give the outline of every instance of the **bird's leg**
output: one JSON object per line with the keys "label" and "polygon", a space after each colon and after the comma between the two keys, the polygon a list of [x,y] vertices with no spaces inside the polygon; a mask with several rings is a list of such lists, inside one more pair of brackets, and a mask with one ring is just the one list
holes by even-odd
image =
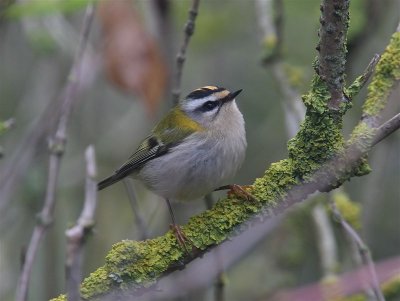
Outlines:
{"label": "bird's leg", "polygon": [[170,228],[173,232],[177,241],[178,241],[179,245],[184,248],[187,254],[190,254],[187,247],[186,242],[188,242],[191,244],[190,240],[188,239],[182,231],[179,225],[176,223],[174,215],[170,201],[166,198],[165,200],[167,204],[171,218],[172,222],[172,224],[170,224]]}
{"label": "bird's leg", "polygon": [[231,184],[229,185],[225,185],[215,189],[214,191],[226,190],[230,190],[228,191],[228,195],[234,195],[240,198],[242,198],[248,201],[252,201],[256,202],[257,200],[253,195],[245,189],[252,188],[252,185],[243,185]]}

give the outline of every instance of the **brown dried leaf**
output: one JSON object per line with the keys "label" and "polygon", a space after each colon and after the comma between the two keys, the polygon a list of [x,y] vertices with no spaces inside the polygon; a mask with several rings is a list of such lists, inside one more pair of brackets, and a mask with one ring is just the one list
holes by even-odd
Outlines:
{"label": "brown dried leaf", "polygon": [[126,0],[103,0],[99,6],[99,15],[103,30],[103,35],[105,43],[104,59],[106,71],[110,81],[123,90],[136,94],[144,101],[147,109],[150,113],[154,113],[158,106],[165,92],[167,80],[167,70],[159,49],[154,41],[145,30],[132,4],[132,1]]}

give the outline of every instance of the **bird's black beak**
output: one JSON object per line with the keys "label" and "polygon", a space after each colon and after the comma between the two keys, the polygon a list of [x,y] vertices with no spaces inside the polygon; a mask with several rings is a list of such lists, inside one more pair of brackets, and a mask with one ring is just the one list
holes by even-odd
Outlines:
{"label": "bird's black beak", "polygon": [[239,90],[232,93],[230,93],[226,96],[224,98],[220,99],[222,105],[223,104],[230,102],[234,100],[236,96],[242,92],[242,89]]}
{"label": "bird's black beak", "polygon": [[234,98],[242,92],[242,89],[241,89],[239,90],[238,90],[234,92],[229,94],[229,97],[231,100],[236,99]]}

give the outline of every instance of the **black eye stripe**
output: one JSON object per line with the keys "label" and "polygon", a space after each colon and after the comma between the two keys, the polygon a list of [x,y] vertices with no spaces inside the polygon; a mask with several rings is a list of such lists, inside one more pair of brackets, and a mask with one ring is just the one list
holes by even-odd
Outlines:
{"label": "black eye stripe", "polygon": [[196,111],[202,112],[206,112],[214,110],[217,107],[221,104],[219,101],[208,101],[204,103],[203,104],[196,108]]}

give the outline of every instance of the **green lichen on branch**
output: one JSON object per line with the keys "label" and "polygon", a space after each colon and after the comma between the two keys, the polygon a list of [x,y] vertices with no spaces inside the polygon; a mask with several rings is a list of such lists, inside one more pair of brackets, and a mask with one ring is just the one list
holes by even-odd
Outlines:
{"label": "green lichen on branch", "polygon": [[357,144],[360,149],[364,151],[366,151],[371,147],[371,143],[374,136],[376,132],[376,128],[373,128],[369,126],[366,122],[362,121],[360,121],[353,130],[350,138],[348,142],[348,144]]}
{"label": "green lichen on branch", "polygon": [[[395,32],[376,66],[375,72],[368,87],[368,93],[367,98],[363,106],[363,117],[353,130],[350,138],[347,143],[349,145],[356,145],[359,150],[366,153],[370,148],[377,129],[379,115],[387,103],[389,94],[390,94],[393,88],[400,81],[400,32]],[[366,158],[364,157],[358,167],[358,172],[354,175],[361,176],[366,174],[371,171]],[[359,89],[359,85],[362,81],[361,77],[359,82],[355,81],[354,89],[355,93]]]}
{"label": "green lichen on branch", "polygon": [[363,118],[353,130],[349,143],[357,143],[361,149],[366,150],[371,147],[371,142],[376,132],[377,120],[380,113],[386,105],[389,96],[394,86],[400,81],[400,31],[393,34],[389,44],[382,55],[376,67],[375,73],[368,88],[368,93],[367,98],[363,106]]}
{"label": "green lichen on branch", "polygon": [[339,110],[331,110],[328,105],[331,98],[326,82],[321,79],[318,75],[315,75],[312,81],[312,86],[310,92],[303,96],[303,101],[307,109],[306,116],[296,137],[290,140],[288,144],[289,157],[293,162],[296,177],[303,179],[319,168],[322,164],[331,158],[343,148],[344,142],[342,134],[342,117],[350,106],[350,102],[342,102],[340,106]]}
{"label": "green lichen on branch", "polygon": [[365,117],[376,116],[380,113],[385,106],[389,95],[395,83],[400,80],[400,32],[395,32],[392,36],[391,40],[384,52],[378,64],[377,64],[375,73],[368,88],[368,95],[363,107],[363,112]]}

